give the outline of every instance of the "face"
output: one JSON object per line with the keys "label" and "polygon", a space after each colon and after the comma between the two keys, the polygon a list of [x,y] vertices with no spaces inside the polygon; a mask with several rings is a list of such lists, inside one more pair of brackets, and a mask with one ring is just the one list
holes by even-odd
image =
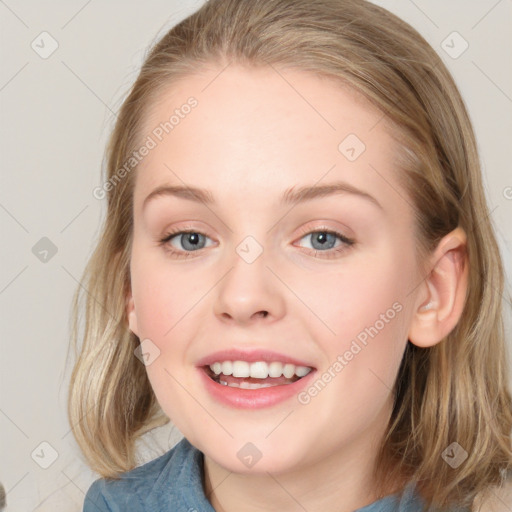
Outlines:
{"label": "face", "polygon": [[134,191],[134,226],[131,259],[131,292],[128,309],[130,327],[148,349],[147,372],[161,407],[189,441],[220,465],[234,472],[290,472],[342,453],[355,459],[383,436],[392,406],[392,389],[405,347],[416,298],[414,288],[421,278],[415,248],[413,208],[399,183],[395,162],[397,147],[381,116],[355,92],[305,72],[231,67],[200,72],[170,87],[149,110],[141,136],[150,148],[138,166]]}

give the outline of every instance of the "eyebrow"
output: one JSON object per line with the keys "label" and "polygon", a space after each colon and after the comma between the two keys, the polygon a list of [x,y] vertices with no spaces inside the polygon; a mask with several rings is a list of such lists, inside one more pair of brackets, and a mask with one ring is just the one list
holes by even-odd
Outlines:
{"label": "eyebrow", "polygon": [[[331,195],[347,193],[358,196],[370,202],[379,208],[383,209],[382,205],[370,194],[352,185],[345,182],[337,182],[326,185],[304,186],[294,190],[295,186],[286,190],[281,198],[281,203],[287,205],[295,205],[299,203]],[[156,188],[144,199],[142,209],[146,208],[147,204],[158,197],[171,196],[211,205],[215,203],[215,199],[209,190],[204,189],[191,186],[171,185],[163,185]]]}

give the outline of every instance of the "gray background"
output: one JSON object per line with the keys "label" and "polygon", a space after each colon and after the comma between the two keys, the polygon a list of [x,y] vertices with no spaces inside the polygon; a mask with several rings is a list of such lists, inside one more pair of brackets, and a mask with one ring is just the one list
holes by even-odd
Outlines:
{"label": "gray background", "polygon": [[[105,141],[125,93],[135,77],[148,45],[186,15],[198,8],[202,2],[161,0],[134,2],[88,0],[41,2],[0,0],[2,65],[0,75],[2,182],[0,197],[0,219],[3,244],[0,281],[1,340],[0,423],[1,438],[0,477],[8,493],[9,511],[81,511],[84,494],[95,476],[85,465],[75,444],[66,417],[66,396],[70,367],[67,357],[70,301],[96,237],[106,204],[92,197],[92,189],[100,184],[100,171]],[[512,273],[512,174],[510,170],[512,121],[512,73],[510,63],[512,52],[512,2],[508,0],[463,1],[383,0],[377,2],[412,24],[434,46],[453,73],[468,106],[477,133],[487,193],[509,277]],[[174,444],[181,434],[167,427],[146,438],[141,449],[141,460],[148,460]],[[54,39],[59,46],[49,57],[43,53],[50,51]],[[508,339],[510,343],[510,322],[507,318]]]}

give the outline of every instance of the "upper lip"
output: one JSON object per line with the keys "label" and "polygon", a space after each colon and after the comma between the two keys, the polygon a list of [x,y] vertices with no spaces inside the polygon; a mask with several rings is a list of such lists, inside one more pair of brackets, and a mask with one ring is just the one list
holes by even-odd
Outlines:
{"label": "upper lip", "polygon": [[236,349],[228,349],[209,354],[198,361],[196,366],[207,366],[216,362],[231,361],[240,361],[255,362],[259,361],[270,362],[274,361],[283,363],[294,364],[295,366],[314,367],[310,364],[290,356],[277,352],[261,349],[242,350]]}

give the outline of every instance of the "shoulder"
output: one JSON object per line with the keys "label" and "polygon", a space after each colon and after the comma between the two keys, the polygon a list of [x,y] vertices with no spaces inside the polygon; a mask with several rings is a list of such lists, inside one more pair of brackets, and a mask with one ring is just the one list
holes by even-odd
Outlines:
{"label": "shoulder", "polygon": [[[146,503],[148,499],[153,500],[156,496],[163,495],[172,503],[173,488],[184,471],[189,473],[199,470],[199,460],[201,453],[192,446],[186,439],[182,439],[179,443],[166,453],[158,458],[121,475],[118,479],[101,478],[92,483],[86,495],[84,505],[83,512],[119,512],[127,510],[133,511],[146,510]],[[163,489],[166,493],[160,493]]]}

